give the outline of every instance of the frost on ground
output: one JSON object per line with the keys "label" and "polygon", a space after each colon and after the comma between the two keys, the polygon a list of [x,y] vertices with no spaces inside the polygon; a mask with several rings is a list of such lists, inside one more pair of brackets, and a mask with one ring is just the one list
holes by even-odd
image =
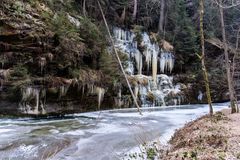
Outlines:
{"label": "frost on ground", "polygon": [[135,148],[130,151],[131,152],[126,153],[123,159],[124,160],[156,160],[161,159],[164,152],[166,146],[162,145],[160,141],[153,141],[155,142],[145,143],[144,143],[138,147]]}

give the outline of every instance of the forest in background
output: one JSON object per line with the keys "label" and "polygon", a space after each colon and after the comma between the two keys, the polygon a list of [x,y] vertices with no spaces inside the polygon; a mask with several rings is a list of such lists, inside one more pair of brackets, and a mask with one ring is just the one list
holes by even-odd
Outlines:
{"label": "forest in background", "polygon": [[[2,0],[0,10],[1,17],[0,24],[0,30],[1,62],[3,71],[1,77],[1,83],[4,89],[0,96],[1,99],[5,100],[9,99],[19,101],[21,89],[29,85],[34,85],[47,86],[48,101],[52,103],[57,102],[64,106],[76,103],[75,100],[81,97],[81,103],[84,102],[82,111],[93,108],[97,105],[96,94],[86,96],[84,92],[94,85],[100,88],[108,88],[108,92],[104,95],[109,98],[106,98],[103,103],[103,108],[108,105],[114,106],[114,96],[117,96],[118,89],[122,86],[125,99],[131,99],[125,83],[115,58],[113,55],[109,55],[106,51],[109,46],[109,40],[106,36],[106,31],[98,5],[96,0],[68,0],[64,1],[58,0],[14,0],[12,1]],[[160,0],[100,0],[105,15],[107,20],[110,25],[132,30],[136,32],[145,31],[157,37],[156,39],[165,40],[174,46],[174,53],[176,58],[175,67],[173,71],[174,81],[183,83],[192,87],[187,94],[188,102],[195,103],[197,102],[196,98],[199,90],[205,91],[201,67],[201,62],[197,55],[201,53],[200,27],[199,1],[195,0]],[[232,65],[234,61],[238,60],[239,29],[240,25],[239,10],[238,1],[217,1],[205,0],[204,26],[206,57],[206,63],[213,100],[215,102],[219,102],[229,100],[229,96],[225,66],[224,45],[226,44],[228,53],[232,71],[238,69],[238,64]],[[223,40],[221,23],[220,8],[223,8],[226,36],[226,43]],[[64,93],[65,89],[60,87],[64,85],[71,88],[68,94]],[[76,78],[78,87],[74,87],[74,81],[68,81]],[[121,53],[121,58],[123,62],[127,58]],[[76,92],[77,88],[82,88],[82,93]],[[76,22],[69,21],[69,17]],[[205,95],[204,102],[207,102]]]}

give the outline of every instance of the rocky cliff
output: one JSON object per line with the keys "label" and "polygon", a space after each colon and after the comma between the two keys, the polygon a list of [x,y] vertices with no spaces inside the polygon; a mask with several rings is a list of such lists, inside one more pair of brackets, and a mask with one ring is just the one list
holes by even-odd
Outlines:
{"label": "rocky cliff", "polygon": [[[1,105],[0,114],[13,113],[39,114],[52,113],[67,113],[94,110],[102,103],[102,108],[114,106],[114,91],[118,84],[121,78],[117,65],[113,56],[107,53],[107,47],[105,38],[97,25],[91,22],[89,19],[81,17],[77,8],[77,3],[70,1],[22,1],[12,0],[14,1],[2,0],[0,8],[0,83],[0,100]],[[102,102],[104,93],[107,98]],[[106,88],[111,88],[107,93]]]}
{"label": "rocky cliff", "polygon": [[[60,0],[1,0],[0,7],[0,114],[13,114],[17,115],[21,114],[42,115],[59,115],[71,113],[122,107],[128,107],[132,106],[132,102],[131,97],[121,73],[117,62],[113,54],[109,53],[109,48],[108,41],[105,36],[106,32],[100,19],[83,16],[79,8],[80,4],[76,1],[68,0],[64,1]],[[174,92],[180,88],[173,88],[173,84],[180,82],[184,93],[184,99],[182,103],[201,103],[205,101],[203,88],[200,71],[194,72],[191,70],[182,72],[180,60],[173,70],[173,61],[169,61],[162,59],[171,70],[174,77],[169,88]],[[155,41],[159,44],[163,51],[174,50],[173,46],[169,43],[165,41],[155,37]],[[178,94],[171,95],[172,91],[169,95],[165,93],[170,105],[178,103]],[[141,71],[148,75],[153,73],[146,68],[149,68],[148,64],[142,62]],[[140,42],[138,46],[142,60],[146,60],[147,54],[140,51],[145,49]],[[124,65],[129,62],[129,56],[123,53],[119,53]],[[136,83],[140,84],[130,76],[129,79],[133,84],[133,89],[136,88]],[[134,68],[137,72],[139,69],[139,59],[135,59],[133,63],[138,64]],[[147,94],[149,101],[154,101],[154,94]],[[214,100],[222,100],[226,98],[217,96]],[[177,61],[181,55],[176,53],[175,58]],[[222,92],[221,96],[225,94],[225,89],[219,88]],[[138,103],[142,103],[141,96],[140,94]],[[161,60],[161,54],[155,56]],[[168,100],[175,96],[175,101]],[[162,72],[155,70],[156,74]],[[155,34],[151,34],[153,39]],[[195,67],[199,68],[198,63]],[[174,55],[166,53],[166,55]]]}

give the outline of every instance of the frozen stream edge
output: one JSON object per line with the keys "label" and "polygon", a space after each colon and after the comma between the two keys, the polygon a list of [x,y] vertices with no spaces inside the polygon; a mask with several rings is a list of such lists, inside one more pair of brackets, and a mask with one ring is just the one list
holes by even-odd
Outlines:
{"label": "frozen stream edge", "polygon": [[[145,148],[142,144],[133,148],[127,152],[123,154],[120,154],[122,159],[124,160],[135,159],[144,160],[142,159],[147,159],[146,150],[155,146],[155,147],[157,146],[153,144],[155,143],[161,146],[158,146],[159,150],[161,147],[167,147],[169,141],[177,129],[183,128],[185,124],[189,122],[207,114],[209,112],[205,112],[198,115],[193,119],[185,121],[185,123],[179,123],[178,120],[173,117],[171,119],[172,122],[177,125],[171,127],[165,131],[165,133],[159,137],[151,141],[145,142]],[[169,106],[158,108],[160,107],[143,108],[142,110],[143,112],[156,111],[166,111],[170,110],[188,108],[189,110],[189,105],[181,105],[179,106]],[[215,103],[214,105],[215,109],[214,113],[228,107],[229,105],[229,103]],[[123,112],[128,111],[136,112],[138,110],[136,109],[127,109],[123,110],[119,110]],[[132,158],[128,157],[131,155],[141,155],[144,157],[138,157]],[[195,104],[198,105],[202,106],[202,104]],[[111,111],[114,112],[118,112],[116,109],[115,111]],[[157,159],[157,157],[154,158]]]}

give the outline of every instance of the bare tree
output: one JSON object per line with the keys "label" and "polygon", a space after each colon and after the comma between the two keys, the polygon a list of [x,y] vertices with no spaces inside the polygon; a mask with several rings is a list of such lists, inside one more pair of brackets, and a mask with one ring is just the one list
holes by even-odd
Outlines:
{"label": "bare tree", "polygon": [[138,0],[134,0],[134,7],[133,12],[132,19],[133,23],[136,19],[137,13],[138,4]]}
{"label": "bare tree", "polygon": [[235,98],[234,94],[233,81],[231,71],[231,66],[229,58],[228,47],[226,36],[225,24],[224,19],[224,11],[222,6],[223,6],[222,0],[219,0],[218,3],[220,15],[221,26],[222,32],[222,36],[224,47],[225,64],[226,68],[228,84],[228,86],[230,97],[231,112],[234,113],[238,112],[237,111],[235,103]]}
{"label": "bare tree", "polygon": [[163,32],[164,28],[164,23],[165,13],[165,9],[166,1],[165,0],[161,0],[161,5],[160,12],[159,21],[158,32],[159,34]]}
{"label": "bare tree", "polygon": [[210,115],[213,115],[213,110],[211,96],[209,82],[208,75],[205,63],[205,44],[204,29],[203,25],[204,9],[204,0],[200,0],[200,28],[201,44],[201,48],[202,52],[201,55],[198,55],[199,59],[200,58],[202,66],[202,68],[204,79],[206,90],[208,103],[209,105],[209,111]]}
{"label": "bare tree", "polygon": [[224,5],[222,0],[214,0],[215,2],[215,4],[216,2],[218,6],[223,9],[227,9],[239,6],[240,4],[240,0],[232,0],[226,1],[227,3],[228,4]]}
{"label": "bare tree", "polygon": [[[240,59],[240,53],[238,51],[239,46],[240,30],[240,26],[239,26],[236,37],[235,50],[236,52],[234,54],[232,68],[232,78],[234,81],[234,77],[237,75],[235,75],[235,71],[237,71],[236,62],[239,57]],[[235,91],[235,96],[236,108],[236,112],[239,113],[239,109],[238,100],[237,94]],[[236,80],[235,85],[239,86],[238,85],[238,80]]]}
{"label": "bare tree", "polygon": [[86,18],[86,0],[83,0],[83,14]]}

